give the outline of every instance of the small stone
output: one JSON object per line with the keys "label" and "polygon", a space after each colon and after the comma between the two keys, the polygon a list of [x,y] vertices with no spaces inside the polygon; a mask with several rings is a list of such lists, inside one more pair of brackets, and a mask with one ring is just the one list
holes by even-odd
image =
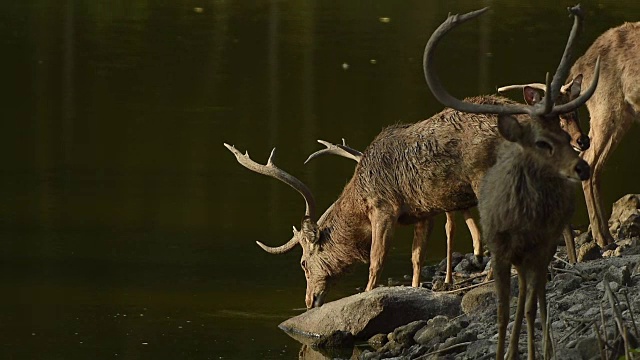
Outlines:
{"label": "small stone", "polygon": [[578,262],[583,262],[585,261],[598,259],[602,257],[598,245],[593,242],[590,242],[585,244],[578,249],[578,255],[577,253]]}
{"label": "small stone", "polygon": [[414,340],[413,338],[417,331],[423,328],[428,322],[420,319],[419,321],[415,321],[403,326],[396,328],[389,336],[389,341],[395,341],[402,345],[406,347],[410,346],[414,344]]}
{"label": "small stone", "polygon": [[388,342],[388,339],[387,334],[376,334],[369,339],[367,343],[374,349],[378,350]]}

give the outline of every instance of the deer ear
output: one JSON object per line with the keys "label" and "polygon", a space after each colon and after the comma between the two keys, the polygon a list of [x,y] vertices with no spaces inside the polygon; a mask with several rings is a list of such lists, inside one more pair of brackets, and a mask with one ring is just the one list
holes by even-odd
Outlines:
{"label": "deer ear", "polygon": [[523,133],[523,129],[522,127],[515,117],[508,115],[498,115],[498,130],[501,136],[507,140],[511,142],[516,142],[521,139]]}
{"label": "deer ear", "polygon": [[583,79],[583,75],[579,74],[570,82],[562,86],[560,91],[564,94],[569,96],[569,100],[572,100],[576,98],[580,95],[581,91],[581,87]]}
{"label": "deer ear", "polygon": [[313,244],[317,243],[320,238],[320,234],[318,226],[312,219],[307,216],[305,216],[302,221],[301,226],[300,234],[304,239]]}
{"label": "deer ear", "polygon": [[537,89],[534,88],[530,86],[524,86],[523,90],[523,94],[525,102],[529,105],[534,105],[540,101],[541,100],[541,96]]}

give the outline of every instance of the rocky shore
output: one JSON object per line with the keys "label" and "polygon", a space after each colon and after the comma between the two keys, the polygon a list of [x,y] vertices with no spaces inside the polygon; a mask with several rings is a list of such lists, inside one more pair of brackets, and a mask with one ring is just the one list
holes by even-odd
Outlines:
{"label": "rocky shore", "polygon": [[[372,360],[383,359],[488,359],[494,358],[497,339],[496,318],[497,304],[495,299],[493,283],[486,281],[486,273],[490,266],[490,258],[477,259],[471,254],[455,256],[457,278],[455,287],[450,289],[442,283],[442,265],[425,267],[422,272],[432,280],[418,290],[405,286],[387,286],[329,303],[283,322],[280,327],[304,344],[300,359],[332,358]],[[633,356],[635,349],[640,348],[639,322],[640,318],[640,195],[627,195],[615,203],[609,225],[616,242],[604,249],[598,248],[588,231],[576,237],[579,261],[576,265],[567,263],[562,246],[551,265],[547,293],[550,326],[556,359],[617,359],[625,354]],[[536,327],[536,346],[539,355],[542,347],[542,327],[538,316]],[[521,355],[526,356],[526,326],[524,326],[519,338]],[[514,274],[512,281],[512,321],[516,303],[517,280]],[[513,325],[513,320],[508,326],[508,337]]]}

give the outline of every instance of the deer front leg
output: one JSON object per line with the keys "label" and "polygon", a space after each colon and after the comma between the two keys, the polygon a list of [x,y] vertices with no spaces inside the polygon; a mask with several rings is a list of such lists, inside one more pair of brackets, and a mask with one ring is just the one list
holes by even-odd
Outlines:
{"label": "deer front leg", "polygon": [[526,295],[527,283],[526,278],[523,271],[517,268],[519,289],[517,307],[514,322],[511,335],[507,359],[513,359],[518,358],[519,354],[519,343],[520,333],[522,322],[524,317],[524,313],[526,300]]}
{"label": "deer front leg", "polygon": [[526,312],[525,314],[527,322],[527,336],[528,356],[528,360],[535,360],[535,321],[537,310],[538,299],[537,292],[537,288],[539,287],[537,274],[535,273],[533,269],[525,269],[527,278],[526,299]]}
{"label": "deer front leg", "polygon": [[445,230],[447,238],[447,246],[446,265],[446,269],[445,284],[452,284],[452,263],[453,243],[453,239],[455,232],[455,221],[454,212],[446,212],[446,219]]}
{"label": "deer front leg", "polygon": [[379,210],[378,210],[371,216],[372,230],[372,242],[370,256],[369,280],[365,291],[370,291],[375,287],[385,259],[394,224],[393,217]]}
{"label": "deer front leg", "polygon": [[412,248],[412,262],[413,268],[412,287],[420,287],[420,274],[423,260],[424,260],[426,244],[431,233],[433,223],[431,219],[426,219],[426,220],[416,223],[414,227],[414,236]]}
{"label": "deer front leg", "polygon": [[495,279],[495,284],[498,303],[497,323],[498,331],[498,341],[496,353],[496,360],[504,360],[505,344],[507,326],[509,321],[510,303],[510,271],[511,267],[510,263],[502,261],[495,261],[498,259],[494,259],[492,267]]}

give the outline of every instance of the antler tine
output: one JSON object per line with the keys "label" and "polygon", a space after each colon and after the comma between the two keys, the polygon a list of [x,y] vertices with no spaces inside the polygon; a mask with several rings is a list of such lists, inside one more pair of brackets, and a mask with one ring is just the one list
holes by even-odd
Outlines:
{"label": "antler tine", "polygon": [[489,8],[488,7],[460,15],[449,15],[447,19],[434,31],[426,45],[423,58],[423,68],[426,81],[437,100],[441,102],[444,106],[452,108],[462,112],[477,113],[514,114],[527,114],[532,112],[531,107],[527,105],[510,105],[474,104],[462,101],[454,97],[448,93],[441,83],[433,68],[433,56],[434,50],[441,39],[445,34],[457,25],[472,19],[486,12]]}
{"label": "antler tine", "polygon": [[504,86],[497,89],[497,93],[502,93],[513,90],[520,90],[524,88],[525,87],[529,87],[540,90],[546,92],[546,85],[541,83],[529,83],[531,84],[512,85]]}
{"label": "antler tine", "polygon": [[554,106],[551,111],[550,115],[556,115],[570,112],[583,105],[592,96],[596,89],[599,80],[600,64],[600,57],[598,56],[596,63],[592,82],[587,90],[575,99],[565,104],[561,105]]}
{"label": "antler tine", "polygon": [[305,200],[306,206],[306,210],[305,215],[316,221],[316,202],[309,188],[299,180],[276,166],[273,162],[273,158],[275,153],[275,147],[271,153],[269,159],[266,165],[262,165],[255,162],[249,157],[248,153],[243,154],[237,150],[234,146],[224,143],[225,146],[235,155],[238,162],[249,170],[278,179],[293,188],[301,194]]}
{"label": "antler tine", "polygon": [[[544,100],[543,101],[544,107],[541,113],[542,114],[547,114],[551,112],[554,103],[553,99],[556,97],[552,97],[552,91],[546,91],[544,96]],[[549,74],[547,71],[546,76],[546,88],[549,89],[551,88],[551,79]]]}
{"label": "antler tine", "polygon": [[308,162],[312,159],[324,154],[332,154],[337,155],[351,159],[359,163],[362,153],[358,151],[347,146],[345,140],[343,139],[343,145],[337,144],[333,144],[323,140],[317,140],[319,144],[323,144],[326,148],[317,151],[311,154],[304,163],[306,164]]}
{"label": "antler tine", "polygon": [[563,54],[550,86],[550,99],[555,100],[559,94],[560,88],[564,83],[569,73],[571,65],[572,56],[576,41],[575,40],[582,27],[583,12],[579,4],[575,6],[567,9],[569,11],[570,15],[574,17],[574,22]]}

